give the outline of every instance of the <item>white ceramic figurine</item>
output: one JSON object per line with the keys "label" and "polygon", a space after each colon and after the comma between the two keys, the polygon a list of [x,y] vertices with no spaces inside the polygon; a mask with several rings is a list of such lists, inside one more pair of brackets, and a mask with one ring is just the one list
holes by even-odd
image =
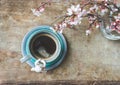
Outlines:
{"label": "white ceramic figurine", "polygon": [[44,60],[40,59],[38,59],[37,61],[36,59],[35,65],[36,66],[32,68],[31,71],[40,72],[44,72],[45,71],[44,67],[45,69],[46,63]]}

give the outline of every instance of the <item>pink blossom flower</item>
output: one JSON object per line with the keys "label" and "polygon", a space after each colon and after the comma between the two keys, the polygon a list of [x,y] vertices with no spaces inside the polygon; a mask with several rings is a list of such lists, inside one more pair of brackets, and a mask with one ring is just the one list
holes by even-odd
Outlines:
{"label": "pink blossom flower", "polygon": [[65,28],[67,27],[67,23],[66,22],[62,22],[58,24],[54,24],[54,28],[61,33],[62,33]]}
{"label": "pink blossom flower", "polygon": [[88,16],[89,23],[92,24],[93,22],[96,18],[95,16]]}
{"label": "pink blossom flower", "polygon": [[40,13],[44,12],[45,8],[44,7],[40,7],[42,8],[39,8],[39,12],[42,12]]}
{"label": "pink blossom flower", "polygon": [[116,32],[120,33],[120,14],[117,15],[119,16],[114,16],[115,20],[116,21],[112,22],[110,27],[112,31],[116,31]]}

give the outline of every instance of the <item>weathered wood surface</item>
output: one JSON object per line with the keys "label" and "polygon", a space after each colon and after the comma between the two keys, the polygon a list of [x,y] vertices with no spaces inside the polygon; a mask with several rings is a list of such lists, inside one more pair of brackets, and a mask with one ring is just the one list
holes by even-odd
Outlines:
{"label": "weathered wood surface", "polygon": [[64,80],[62,81],[41,81],[27,82],[21,82],[11,81],[2,83],[1,85],[120,85],[120,82],[118,81],[114,82],[116,81],[81,81],[69,80],[65,80],[67,81]]}
{"label": "weathered wood surface", "polygon": [[111,41],[104,38],[99,31],[99,29],[95,30],[90,37],[86,37],[85,32],[86,29],[88,25],[86,20],[79,26],[76,27],[76,30],[71,29],[67,29],[63,32],[68,42],[68,53],[65,59],[61,65],[56,69],[53,70],[46,73],[35,73],[30,71],[30,67],[26,64],[21,64],[19,60],[22,57],[21,52],[21,48],[20,48],[22,40],[25,34],[33,28],[39,25],[50,25],[53,20],[55,19],[54,17],[65,12],[65,9],[69,6],[69,2],[68,2],[64,4],[64,2],[54,3],[48,8],[46,10],[40,17],[36,17],[32,15],[32,13],[30,9],[38,6],[40,2],[40,0],[0,0],[0,82],[5,81],[35,81],[42,81],[63,80],[88,80],[92,81],[95,80],[99,80],[120,81],[120,41]]}

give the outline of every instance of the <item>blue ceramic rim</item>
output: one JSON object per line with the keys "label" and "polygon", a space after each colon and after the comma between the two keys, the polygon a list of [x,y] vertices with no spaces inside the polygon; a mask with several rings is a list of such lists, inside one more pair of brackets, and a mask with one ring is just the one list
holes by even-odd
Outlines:
{"label": "blue ceramic rim", "polygon": [[[30,56],[33,58],[27,61],[27,63],[32,67],[34,67],[34,63],[36,60],[37,59],[33,57],[32,56],[29,52],[27,54],[26,50],[30,51],[29,50],[29,47],[26,47],[28,45],[29,46],[29,42],[31,41],[27,39],[31,36],[34,36],[32,33],[39,30],[43,31],[41,32],[44,33],[42,32],[47,33],[53,36],[57,36],[58,40],[59,39],[61,46],[61,52],[59,54],[58,58],[52,62],[45,62],[47,63],[46,66],[46,70],[49,70],[54,68],[58,66],[63,60],[67,51],[67,45],[66,41],[64,37],[61,33],[55,32],[54,33],[54,29],[53,31],[50,26],[37,26],[39,27],[35,27],[34,29],[27,33],[23,40],[22,45],[22,53],[24,57],[29,56]],[[38,33],[42,33],[40,32],[35,32]]]}

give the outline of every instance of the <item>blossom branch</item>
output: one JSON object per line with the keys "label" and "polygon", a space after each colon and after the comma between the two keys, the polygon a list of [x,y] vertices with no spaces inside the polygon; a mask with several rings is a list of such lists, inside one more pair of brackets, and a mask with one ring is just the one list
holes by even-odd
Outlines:
{"label": "blossom branch", "polygon": [[[81,24],[82,19],[85,17],[89,18],[88,19],[89,25],[88,30],[86,30],[86,35],[89,35],[91,33],[93,25],[94,26],[97,28],[101,27],[99,25],[99,24],[102,19],[103,21],[103,18],[102,18],[105,14],[109,14],[109,18],[113,18],[114,21],[112,21],[110,27],[109,25],[109,29],[112,29],[112,31],[116,31],[116,32],[120,33],[120,16],[119,11],[120,13],[120,7],[118,7],[115,3],[108,0],[99,1],[95,0],[87,0],[86,2],[84,1],[83,5],[77,4],[79,5],[74,6],[76,5],[71,5],[71,7],[67,9],[67,13],[64,15],[57,17],[55,21],[53,22],[54,26],[54,28],[55,30],[60,32],[61,34],[66,27],[70,28],[75,25]],[[41,5],[36,9],[32,9],[33,14],[37,16],[40,16],[41,14],[44,10],[46,6],[46,5],[50,4],[51,0],[46,1],[48,2],[41,3]],[[93,6],[91,7],[87,10],[86,9],[87,6]],[[54,24],[55,23],[56,22],[59,21],[57,24]],[[114,15],[116,16],[113,16]]]}
{"label": "blossom branch", "polygon": [[47,2],[43,2],[39,4],[41,5],[35,9],[31,9],[31,10],[33,13],[33,15],[38,16],[40,16],[44,11],[46,7],[46,5],[50,5],[51,1],[52,0],[47,0]]}
{"label": "blossom branch", "polygon": [[[96,28],[99,28],[99,21],[102,20],[103,20],[102,17],[103,15],[109,12],[111,13],[112,12],[116,13],[117,12],[118,14],[119,10],[119,7],[115,6],[117,5],[109,1],[103,1],[99,2],[95,1],[93,3],[93,0],[90,0],[88,1],[80,7],[80,5],[74,6],[73,4],[70,9],[69,7],[67,10],[66,16],[67,14],[68,16],[63,18],[65,19],[61,21],[56,25],[55,24],[55,29],[59,29],[60,31],[67,27],[70,27],[73,25],[77,25],[80,24],[83,17],[88,17],[89,22],[89,26],[87,32],[86,30],[86,35],[89,35],[91,32],[93,24]],[[86,11],[85,8],[87,6],[92,6],[92,5],[94,6],[90,8],[89,11]],[[67,25],[65,25],[66,27],[63,26],[65,28],[62,28],[62,23],[63,25],[63,23]],[[102,12],[99,14],[98,11]]]}

